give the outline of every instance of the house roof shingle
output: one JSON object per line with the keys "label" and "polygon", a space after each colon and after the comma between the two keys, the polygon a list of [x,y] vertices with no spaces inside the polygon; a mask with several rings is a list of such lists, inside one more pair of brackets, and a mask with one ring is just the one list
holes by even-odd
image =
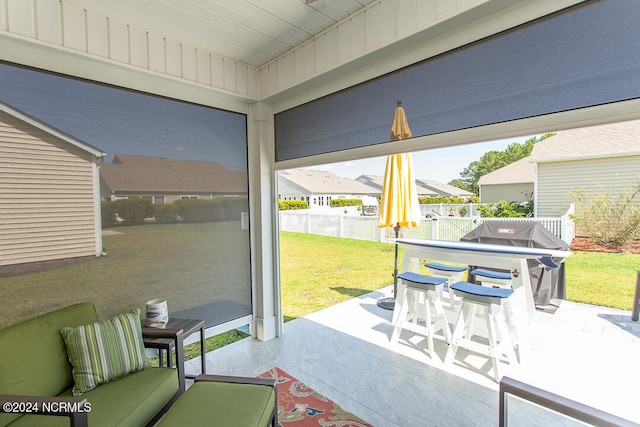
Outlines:
{"label": "house roof shingle", "polygon": [[479,178],[478,185],[506,184],[533,183],[535,175],[535,168],[531,157],[526,157],[501,168],[484,175]]}
{"label": "house roof shingle", "polygon": [[605,157],[613,155],[634,154],[640,153],[640,120],[627,121],[596,126],[567,130],[534,145],[531,155],[532,158],[539,162],[599,157]]}
{"label": "house roof shingle", "polygon": [[299,169],[291,169],[279,172],[280,178],[284,179],[297,186],[313,194],[318,194],[322,193],[327,194],[357,194],[366,195],[375,193],[372,188],[353,179],[340,177],[330,172],[326,171]]}
{"label": "house roof shingle", "polygon": [[442,183],[438,181],[422,179],[417,179],[416,182],[418,186],[424,188],[428,191],[435,191],[439,195],[447,196],[448,195],[455,197],[471,197],[475,195],[474,193],[470,192],[448,184]]}
{"label": "house roof shingle", "polygon": [[[381,193],[383,185],[384,177],[376,175],[362,175],[355,179],[370,187],[377,192]],[[418,185],[417,186],[417,192],[419,196],[436,196],[438,195],[435,191],[427,189]]]}
{"label": "house roof shingle", "polygon": [[230,171],[217,163],[152,157],[121,155],[116,155],[112,163],[101,165],[100,172],[101,180],[112,190],[118,191],[181,192],[186,194],[192,192],[207,192],[221,194],[240,194],[247,193],[247,174],[243,172],[236,172]]}
{"label": "house roof shingle", "polygon": [[[472,193],[451,185],[442,183],[438,181],[423,179],[416,179],[417,192],[419,196],[435,196],[446,195],[465,197],[469,197],[475,195]],[[355,179],[360,182],[365,183],[378,191],[381,191],[383,183],[384,177],[375,175],[362,175]]]}
{"label": "house roof shingle", "polygon": [[622,122],[574,129],[563,131],[552,137],[539,142],[535,144],[529,157],[522,159],[482,176],[477,184],[484,185],[519,183],[533,183],[535,178],[535,162],[541,163],[545,162],[575,160],[622,155],[640,155],[640,119]]}

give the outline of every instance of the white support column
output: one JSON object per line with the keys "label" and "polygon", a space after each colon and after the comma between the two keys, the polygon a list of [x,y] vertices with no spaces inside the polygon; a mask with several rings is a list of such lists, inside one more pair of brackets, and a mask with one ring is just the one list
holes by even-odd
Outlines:
{"label": "white support column", "polygon": [[94,217],[95,249],[96,257],[100,257],[103,251],[102,230],[101,205],[101,201],[100,186],[98,158],[96,158],[92,163],[93,187],[94,201]]}
{"label": "white support column", "polygon": [[248,118],[248,147],[250,217],[251,233],[254,333],[255,338],[265,341],[280,336],[282,331],[282,317],[280,311],[280,300],[278,242],[276,180],[274,165],[274,147],[273,114],[270,104],[258,102],[250,106]]}

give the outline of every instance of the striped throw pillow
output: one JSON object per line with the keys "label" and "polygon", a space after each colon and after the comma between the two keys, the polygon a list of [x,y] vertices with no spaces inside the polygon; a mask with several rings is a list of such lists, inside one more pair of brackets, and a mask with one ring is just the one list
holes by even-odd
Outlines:
{"label": "striped throw pillow", "polygon": [[140,317],[140,310],[136,309],[132,312],[119,315],[111,319],[75,327],[63,327],[61,332],[65,342],[68,357],[73,369],[74,386],[72,391],[74,396],[78,396],[100,385],[134,372],[148,368],[141,330]]}

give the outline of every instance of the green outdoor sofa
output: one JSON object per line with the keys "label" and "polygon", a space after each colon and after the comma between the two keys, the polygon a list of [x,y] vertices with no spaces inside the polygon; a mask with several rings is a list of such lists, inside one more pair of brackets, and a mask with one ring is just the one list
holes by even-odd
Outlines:
{"label": "green outdoor sofa", "polygon": [[[171,406],[185,389],[183,351],[177,351],[177,368],[150,368],[131,373],[101,385],[76,397],[72,393],[74,380],[65,342],[61,333],[62,328],[91,324],[98,321],[93,303],[79,303],[39,316],[0,330],[0,427],[41,426],[136,426],[153,425]],[[153,335],[157,337],[176,339],[176,349],[182,350],[182,331],[157,329]],[[53,416],[41,413],[51,411]]]}
{"label": "green outdoor sofa", "polygon": [[[260,427],[277,426],[277,403],[276,380],[260,378],[200,375],[185,394],[183,330],[146,328],[143,337],[138,310],[98,322],[93,303],[79,303],[25,321],[0,330],[0,427],[49,426],[101,426],[124,427],[189,425],[250,426]],[[146,337],[174,339],[176,353],[176,367],[148,368],[143,341]]]}

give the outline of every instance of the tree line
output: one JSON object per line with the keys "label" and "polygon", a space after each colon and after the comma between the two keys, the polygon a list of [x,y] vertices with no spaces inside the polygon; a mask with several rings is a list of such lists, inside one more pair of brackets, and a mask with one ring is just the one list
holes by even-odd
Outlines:
{"label": "tree line", "polygon": [[470,163],[460,174],[461,178],[452,180],[447,184],[472,192],[477,195],[479,192],[478,182],[480,177],[501,168],[530,155],[534,145],[539,142],[556,135],[556,133],[548,133],[538,137],[534,136],[523,143],[512,143],[504,151],[493,150],[486,153],[478,160]]}

